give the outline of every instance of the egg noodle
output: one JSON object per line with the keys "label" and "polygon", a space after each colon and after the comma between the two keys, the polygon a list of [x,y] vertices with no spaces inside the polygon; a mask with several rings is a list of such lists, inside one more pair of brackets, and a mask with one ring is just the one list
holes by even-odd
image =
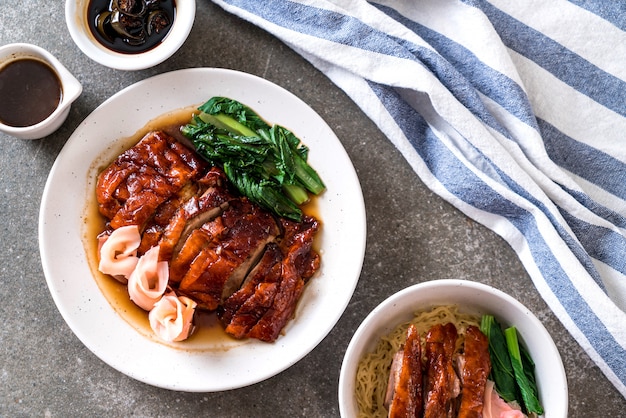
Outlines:
{"label": "egg noodle", "polygon": [[399,350],[406,338],[406,332],[410,324],[415,325],[423,345],[425,336],[430,328],[436,324],[454,323],[460,337],[457,341],[457,350],[462,347],[465,331],[469,325],[480,326],[480,316],[461,313],[456,305],[448,305],[435,307],[427,311],[419,312],[409,321],[399,325],[389,334],[381,337],[374,351],[365,355],[360,361],[357,369],[355,390],[359,412],[358,417],[377,417],[386,418],[388,414],[384,406],[384,400],[391,366],[394,354]]}

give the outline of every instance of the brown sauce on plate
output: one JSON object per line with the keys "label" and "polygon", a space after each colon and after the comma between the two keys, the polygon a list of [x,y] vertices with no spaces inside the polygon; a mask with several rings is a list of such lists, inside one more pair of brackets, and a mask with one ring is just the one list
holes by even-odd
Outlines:
{"label": "brown sauce on plate", "polygon": [[62,97],[62,84],[54,69],[44,62],[35,58],[18,58],[7,63],[0,70],[0,120],[3,124],[15,127],[22,127],[31,126],[41,122],[50,116],[60,104]]}

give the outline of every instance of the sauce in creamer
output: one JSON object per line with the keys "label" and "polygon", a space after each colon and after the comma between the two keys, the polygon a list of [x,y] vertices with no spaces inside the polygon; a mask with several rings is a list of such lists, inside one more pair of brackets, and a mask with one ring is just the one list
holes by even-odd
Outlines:
{"label": "sauce in creamer", "polygon": [[[186,140],[180,132],[180,127],[190,121],[192,114],[196,112],[197,106],[192,106],[167,113],[149,122],[132,136],[115,141],[92,165],[89,171],[87,182],[87,195],[91,196],[86,203],[83,219],[83,242],[92,274],[104,296],[115,311],[131,326],[143,335],[157,342],[179,349],[189,351],[224,351],[248,343],[249,339],[238,340],[226,334],[215,313],[204,312],[197,310],[195,316],[196,331],[190,338],[181,342],[165,342],[156,337],[150,327],[147,312],[141,309],[130,300],[126,285],[121,283],[109,276],[101,273],[98,269],[98,248],[97,237],[105,228],[105,219],[99,214],[95,193],[98,174],[114,161],[121,153],[135,145],[146,134],[155,130],[162,130],[184,142]],[[303,207],[304,212],[319,219],[317,199],[313,198],[308,204]],[[315,241],[315,247],[319,252],[320,236]]]}
{"label": "sauce in creamer", "polygon": [[53,113],[60,103],[62,98],[62,85],[59,77],[52,67],[40,59],[30,58],[20,58],[10,61],[0,68],[0,121],[6,125],[17,127],[25,127],[35,125],[44,120]]}

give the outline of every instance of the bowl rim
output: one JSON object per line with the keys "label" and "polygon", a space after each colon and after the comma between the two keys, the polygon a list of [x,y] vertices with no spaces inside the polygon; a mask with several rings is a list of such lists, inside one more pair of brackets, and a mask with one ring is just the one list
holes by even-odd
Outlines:
{"label": "bowl rim", "polygon": [[176,3],[176,15],[172,27],[161,44],[145,52],[137,54],[124,54],[109,49],[100,44],[91,33],[83,17],[90,0],[65,0],[65,19],[68,30],[73,41],[85,55],[94,61],[109,68],[128,71],[147,69],[165,61],[175,53],[183,45],[192,29],[195,20],[196,0],[184,0]]}
{"label": "bowl rim", "polygon": [[[548,418],[566,418],[568,411],[568,396],[567,379],[561,357],[551,336],[536,316],[520,302],[504,292],[489,285],[468,280],[450,279],[439,279],[412,285],[393,294],[383,301],[370,312],[355,331],[344,355],[339,378],[338,395],[340,413],[341,417],[352,417],[357,415],[358,408],[354,399],[354,383],[358,361],[362,355],[373,349],[378,339],[388,333],[400,323],[411,318],[416,311],[447,303],[467,303],[466,308],[461,310],[478,313],[492,312],[501,323],[516,326],[520,335],[520,340],[531,352],[536,365],[537,383],[543,404],[549,401],[554,407],[547,410],[543,417]],[[522,322],[511,324],[508,319],[516,315],[526,319]],[[414,303],[418,305],[413,310],[408,309],[408,305]],[[468,303],[466,298],[470,295],[473,302]],[[543,356],[537,357],[536,352],[541,352]]]}

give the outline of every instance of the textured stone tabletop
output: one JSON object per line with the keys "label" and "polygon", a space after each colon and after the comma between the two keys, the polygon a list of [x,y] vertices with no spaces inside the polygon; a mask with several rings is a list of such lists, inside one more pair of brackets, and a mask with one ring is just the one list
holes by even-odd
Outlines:
{"label": "textured stone tabletop", "polygon": [[[342,358],[353,333],[372,308],[396,291],[416,283],[445,278],[459,278],[490,284],[520,300],[542,321],[554,339],[561,354],[568,378],[570,417],[624,417],[626,402],[557,320],[541,298],[512,250],[500,237],[471,220],[425,188],[396,149],[351,100],[316,69],[272,36],[229,14],[207,0],[198,0],[195,26],[181,50],[163,64],[143,71],[126,72],[109,69],[89,60],[72,41],[65,24],[63,2],[29,0],[14,2],[0,1],[0,45],[16,42],[31,42],[49,50],[80,80],[84,89],[63,126],[54,134],[42,140],[24,141],[0,134],[0,318],[0,417],[119,417],[123,416],[162,417],[212,416],[219,417],[339,417],[337,389]],[[220,393],[181,393],[158,388],[136,381],[110,367],[89,351],[67,326],[53,301],[42,270],[38,244],[38,214],[44,186],[53,162],[73,131],[101,102],[122,88],[156,74],[189,67],[217,67],[234,69],[261,76],[291,91],[316,110],[337,134],[352,160],[361,183],[367,211],[367,244],[362,273],[353,297],[335,328],[310,354],[285,371],[256,385]]]}

